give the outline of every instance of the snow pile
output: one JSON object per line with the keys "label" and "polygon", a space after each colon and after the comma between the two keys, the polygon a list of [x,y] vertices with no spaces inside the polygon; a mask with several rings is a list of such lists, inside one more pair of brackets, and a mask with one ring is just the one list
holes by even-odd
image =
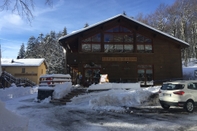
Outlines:
{"label": "snow pile", "polygon": [[[96,97],[91,97],[93,98],[89,101],[89,105],[92,109],[96,109],[98,110],[102,109],[107,110],[118,110],[123,107],[132,107],[144,105],[157,105],[158,103],[157,101],[153,100],[152,101],[150,96],[159,91],[159,86],[158,88],[154,88],[154,90],[150,88],[141,89],[133,90],[123,90],[117,89],[119,90],[113,90],[107,91],[104,93],[103,93]],[[152,90],[149,90],[150,89]]]}
{"label": "snow pile", "polygon": [[197,60],[195,58],[191,58],[190,60],[189,58],[189,61],[186,67],[183,62],[182,66],[183,65],[182,69],[183,73],[183,78],[186,79],[196,79],[197,78],[197,74],[195,74],[195,72],[197,69]]}
{"label": "snow pile", "polygon": [[71,82],[66,82],[62,84],[57,84],[54,89],[53,96],[54,99],[60,99],[67,95],[67,94],[71,92],[72,84]]}
{"label": "snow pile", "polygon": [[16,85],[14,84],[12,84],[11,87],[3,89],[0,89],[0,100],[4,101],[7,100],[20,97],[32,94],[38,91],[37,90],[38,87],[32,87],[34,88],[30,87],[24,87],[26,88],[22,87],[16,87]]}
{"label": "snow pile", "polygon": [[88,91],[97,90],[102,90],[117,89],[137,89],[141,88],[140,85],[140,83],[105,83],[101,84],[98,84],[94,85],[96,84],[91,85],[88,89]]}
{"label": "snow pile", "polygon": [[[160,86],[151,87],[145,88],[140,88],[139,89],[138,84],[134,83],[122,83],[117,84],[113,83],[106,83],[102,84],[93,85],[90,87],[93,91],[94,88],[97,92],[92,92],[84,95],[80,95],[72,99],[72,103],[67,104],[67,105],[72,106],[78,106],[75,108],[84,108],[88,109],[101,110],[114,111],[121,112],[125,110],[125,107],[147,106],[155,105],[154,106],[159,104],[158,97],[158,92],[160,88]],[[107,91],[99,91],[99,86],[101,90],[102,90],[110,87],[111,89]],[[118,90],[118,84],[120,88]],[[124,86],[128,88],[124,89]],[[129,91],[128,87],[130,87]]]}
{"label": "snow pile", "polygon": [[28,119],[17,115],[12,112],[8,111],[10,110],[5,109],[5,107],[4,103],[0,101],[0,125],[1,131],[27,131],[28,129]]}

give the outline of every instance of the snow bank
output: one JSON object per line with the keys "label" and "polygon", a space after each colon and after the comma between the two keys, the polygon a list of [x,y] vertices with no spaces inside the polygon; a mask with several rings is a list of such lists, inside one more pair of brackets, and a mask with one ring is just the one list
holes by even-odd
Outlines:
{"label": "snow bank", "polygon": [[97,85],[94,84],[90,86],[87,90],[89,91],[94,90],[101,90],[116,89],[137,89],[141,88],[140,85],[140,83],[105,83],[101,84],[95,84]]}
{"label": "snow bank", "polygon": [[153,87],[155,88],[150,87],[148,88],[139,88],[136,90],[130,89],[132,90],[124,90],[118,89],[120,90],[114,90],[106,91],[98,96],[96,97],[92,97],[92,98],[89,102],[89,104],[90,108],[100,110],[100,109],[109,110],[118,110],[123,107],[129,107],[145,105],[156,105],[158,104],[157,101],[152,101],[150,100],[150,96],[154,93],[158,92],[160,87]]}
{"label": "snow bank", "polygon": [[0,89],[0,100],[5,101],[11,99],[20,97],[32,94],[36,92],[37,92],[37,88],[39,87],[32,87],[34,88],[30,87],[24,87],[26,88],[22,87],[16,87],[16,85],[12,84],[12,86],[8,88],[2,89]]}
{"label": "snow bank", "polygon": [[67,94],[71,92],[72,84],[71,82],[66,82],[62,84],[57,84],[54,89],[53,96],[54,99],[60,99],[67,95]]}
{"label": "snow bank", "polygon": [[0,101],[0,125],[1,131],[27,131],[28,129],[28,119],[17,115],[10,111],[6,109],[4,103]]}
{"label": "snow bank", "polygon": [[190,67],[184,67],[182,68],[183,72],[183,78],[186,79],[196,79],[197,77],[195,75],[195,71],[197,70],[197,66],[194,66]]}

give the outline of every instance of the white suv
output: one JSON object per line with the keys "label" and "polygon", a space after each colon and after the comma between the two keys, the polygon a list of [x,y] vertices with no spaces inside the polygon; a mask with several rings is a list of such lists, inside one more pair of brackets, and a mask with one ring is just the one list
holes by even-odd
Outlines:
{"label": "white suv", "polygon": [[171,105],[172,106],[177,106],[182,107],[188,112],[193,112],[194,108],[194,107],[197,103],[197,80],[195,81],[196,80],[190,81],[192,80],[189,80],[185,81],[179,81],[167,82],[163,83],[163,84],[159,92],[159,99],[161,106],[165,109],[169,109]]}

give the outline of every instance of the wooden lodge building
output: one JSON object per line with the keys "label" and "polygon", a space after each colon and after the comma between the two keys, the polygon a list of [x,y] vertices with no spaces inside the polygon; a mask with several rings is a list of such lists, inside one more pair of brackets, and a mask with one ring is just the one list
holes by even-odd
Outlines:
{"label": "wooden lodge building", "polygon": [[70,73],[73,79],[73,82],[76,82],[78,72],[82,74],[82,78],[81,80],[82,84],[90,84],[94,82],[97,74],[108,74],[109,82],[136,82],[140,81],[146,85],[150,83],[148,82],[153,82],[153,84],[157,84],[167,80],[180,79],[182,78],[182,72],[181,49],[185,48],[189,46],[189,44],[183,41],[135,20],[124,15],[118,15],[111,18],[91,26],[82,29],[62,37],[59,40],[60,45],[64,47],[66,51],[67,72]]}

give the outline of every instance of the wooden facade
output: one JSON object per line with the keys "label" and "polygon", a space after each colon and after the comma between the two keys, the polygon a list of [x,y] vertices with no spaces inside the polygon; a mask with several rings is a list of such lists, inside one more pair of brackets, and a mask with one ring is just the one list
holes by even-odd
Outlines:
{"label": "wooden facade", "polygon": [[89,83],[90,84],[94,82],[97,74],[108,74],[109,82],[136,82],[140,81],[145,84],[147,84],[150,82],[154,82],[154,84],[161,83],[162,81],[176,79],[181,79],[182,77],[181,49],[185,48],[189,46],[189,44],[144,24],[123,15],[119,15],[94,25],[85,28],[79,31],[70,34],[60,38],[59,42],[66,50],[66,56],[67,70],[71,75],[75,84],[77,77],[78,73],[82,74],[81,84],[85,84]]}

